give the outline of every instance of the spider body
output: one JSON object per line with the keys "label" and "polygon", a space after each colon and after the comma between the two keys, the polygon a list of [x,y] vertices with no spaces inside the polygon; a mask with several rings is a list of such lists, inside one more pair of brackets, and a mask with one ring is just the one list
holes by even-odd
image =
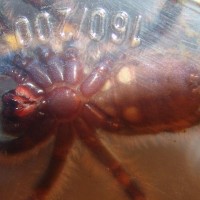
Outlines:
{"label": "spider body", "polygon": [[[89,97],[96,93],[102,86],[107,78],[108,71],[111,71],[111,59],[106,59],[100,62],[97,68],[83,81],[83,74],[83,68],[78,59],[78,53],[77,49],[69,47],[65,52],[65,53],[57,57],[52,51],[52,50],[42,46],[41,48],[37,49],[39,62],[35,58],[25,57],[23,58],[17,54],[13,60],[13,64],[18,68],[13,70],[13,72],[8,72],[16,81],[22,83],[15,89],[5,94],[2,99],[3,101],[3,112],[5,117],[7,118],[11,115],[18,117],[24,117],[33,113],[41,111],[50,114],[51,117],[61,120],[65,119],[68,121],[72,120],[77,117],[83,108],[83,105],[89,102]],[[16,70],[21,70],[27,73],[28,79],[21,79],[21,72]],[[79,87],[78,83],[82,80],[83,82]]]}
{"label": "spider body", "polygon": [[[131,135],[140,134],[156,134],[162,131],[168,131],[175,132],[192,126],[198,123],[200,118],[199,108],[200,92],[200,77],[199,68],[189,59],[180,56],[152,54],[142,57],[135,55],[131,59],[120,64],[116,63],[120,60],[119,55],[108,55],[99,60],[89,74],[85,73],[86,66],[82,63],[77,49],[73,47],[68,47],[61,53],[55,53],[52,49],[42,45],[29,56],[17,55],[11,60],[12,68],[5,69],[4,73],[15,81],[17,85],[15,89],[7,92],[2,96],[2,106],[1,121],[3,130],[5,134],[17,136],[12,141],[0,141],[0,151],[5,152],[9,155],[20,153],[30,150],[47,140],[50,136],[55,135],[55,144],[49,164],[44,175],[34,189],[33,195],[27,199],[38,200],[47,199],[48,195],[59,176],[66,161],[66,157],[72,146],[75,136],[92,152],[95,158],[107,168],[131,200],[146,200],[144,193],[119,162],[102,143],[95,132],[98,128],[107,130],[114,134],[120,134],[121,130],[128,129],[127,133]],[[161,35],[167,32],[170,26],[163,22],[163,17],[170,9],[174,10],[173,1],[168,0],[161,11],[161,23],[163,28]],[[54,1],[23,0],[39,9],[51,5]],[[152,26],[151,34],[147,34],[147,43],[156,43],[159,37],[154,40],[150,36],[159,31],[159,26]],[[181,12],[176,12],[175,19]]]}
{"label": "spider body", "polygon": [[[143,199],[143,195],[120,164],[113,158],[108,150],[101,143],[98,138],[94,135],[95,127],[103,127],[111,130],[115,130],[119,128],[118,120],[114,120],[91,101],[91,97],[95,95],[102,87],[109,77],[109,73],[114,65],[112,57],[104,58],[97,63],[97,67],[93,69],[90,75],[86,77],[76,49],[68,48],[63,53],[56,55],[50,48],[42,47],[37,50],[37,57],[25,57],[16,55],[12,61],[13,69],[5,71],[5,75],[9,76],[15,80],[17,84],[16,88],[4,94],[2,98],[2,119],[3,131],[7,134],[14,135],[18,138],[11,141],[1,142],[0,147],[1,151],[5,151],[11,154],[15,154],[29,150],[46,140],[50,135],[56,134],[56,140],[61,145],[55,146],[46,176],[44,176],[36,188],[34,193],[32,199],[45,199],[49,191],[53,186],[64,164],[65,158],[71,146],[75,134],[93,151],[98,160],[111,169],[113,175],[124,188],[128,195],[132,198],[138,197]],[[61,126],[68,127],[65,134],[59,132]],[[44,129],[39,131],[40,124],[43,124]],[[94,119],[95,123],[91,124],[91,117]],[[56,167],[54,161],[57,160]],[[123,179],[127,179],[126,183]],[[103,158],[101,152],[104,154]]]}
{"label": "spider body", "polygon": [[[37,90],[33,91],[29,86],[25,91],[29,90],[29,95],[33,97],[35,92],[37,97],[35,98],[38,103],[35,108],[37,111],[37,107],[44,108],[44,106],[46,110],[51,116],[55,116],[57,118],[71,118],[80,110],[81,102],[81,97],[75,90],[77,89],[73,86],[69,86],[69,84],[75,84],[78,80],[80,75],[81,74],[77,72],[77,68],[81,68],[79,64],[75,57],[77,56],[75,52],[71,53],[72,49],[68,49],[63,60],[60,61],[54,54],[48,49],[43,47],[43,48],[38,49],[39,53],[39,58],[43,65],[48,65],[47,69],[45,70],[36,61],[29,58],[25,58],[23,59],[18,56],[14,57],[14,62],[18,67],[23,67],[27,70],[34,81],[29,80],[25,83],[32,86],[37,84],[43,88],[37,86]],[[28,107],[31,108],[33,103],[30,101]],[[21,92],[21,96],[26,96],[26,93]],[[23,86],[19,86],[18,90],[22,90]],[[65,69],[63,69],[63,65],[68,65]],[[72,69],[73,71],[68,72]]]}
{"label": "spider body", "polygon": [[[4,94],[2,98],[3,107],[2,116],[3,130],[8,134],[13,134],[20,139],[4,142],[0,144],[1,150],[13,154],[29,150],[38,144],[46,140],[50,135],[55,134],[58,141],[63,141],[67,134],[68,139],[60,146],[56,146],[46,174],[37,186],[33,195],[32,199],[44,199],[58,177],[66,156],[71,147],[74,134],[78,135],[81,141],[93,152],[95,157],[102,163],[111,170],[113,176],[121,184],[125,191],[131,199],[145,199],[144,195],[138,187],[119,163],[104,146],[95,134],[95,128],[102,128],[117,133],[122,129],[129,129],[128,134],[158,133],[161,131],[175,131],[190,127],[199,122],[200,115],[198,110],[200,97],[199,90],[199,71],[196,65],[185,58],[161,57],[159,62],[152,61],[140,62],[136,59],[129,62],[125,65],[115,65],[114,56],[103,57],[96,65],[89,75],[85,75],[83,64],[79,59],[77,48],[67,47],[63,53],[59,54],[54,53],[50,48],[44,47],[37,48],[37,57],[25,57],[16,55],[12,61],[13,69],[4,72],[9,76],[15,80],[17,84],[16,88]],[[38,122],[43,124],[52,123],[50,127],[41,128],[40,132],[43,131],[43,135],[37,134]],[[69,129],[64,133],[59,132],[59,126],[65,126]],[[60,160],[58,166],[55,166],[55,160]],[[37,127],[30,132],[31,126]],[[153,57],[157,58],[158,54]]]}
{"label": "spider body", "polygon": [[78,111],[79,112],[81,104],[81,101],[77,94],[69,89],[65,87],[61,87],[63,88],[57,88],[55,89],[47,95],[46,101],[48,105],[49,109],[49,113],[50,111],[52,115],[54,115],[59,118],[65,118],[69,119],[77,116]]}

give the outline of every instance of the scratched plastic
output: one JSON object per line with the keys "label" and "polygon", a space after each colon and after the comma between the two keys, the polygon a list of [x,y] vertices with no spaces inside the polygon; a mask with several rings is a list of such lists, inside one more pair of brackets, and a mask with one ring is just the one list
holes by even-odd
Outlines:
{"label": "scratched plastic", "polygon": [[0,188],[0,199],[13,200],[101,200],[172,200],[199,200],[200,191],[199,153],[200,105],[200,1],[196,0],[125,0],[121,1],[53,0],[0,0]]}

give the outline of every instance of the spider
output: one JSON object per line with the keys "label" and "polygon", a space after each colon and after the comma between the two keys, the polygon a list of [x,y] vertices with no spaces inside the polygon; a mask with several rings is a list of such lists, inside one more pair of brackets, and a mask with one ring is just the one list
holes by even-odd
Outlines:
{"label": "spider", "polygon": [[[121,129],[126,128],[131,130],[130,134],[135,134],[158,133],[161,131],[170,131],[175,132],[194,125],[199,122],[200,115],[198,110],[200,97],[199,92],[199,71],[197,66],[190,61],[181,57],[153,55],[154,59],[159,57],[160,61],[156,62],[153,59],[146,62],[136,58],[128,63],[124,68],[123,65],[115,67],[118,55],[107,55],[97,62],[94,68],[89,75],[84,74],[85,65],[81,62],[78,50],[72,46],[67,46],[62,53],[56,53],[50,48],[46,46],[42,46],[36,49],[36,56],[15,55],[11,60],[11,67],[5,70],[5,75],[10,76],[17,84],[16,88],[5,93],[2,97],[2,108],[1,119],[4,132],[9,135],[14,135],[16,139],[0,143],[0,150],[12,154],[20,153],[31,149],[48,139],[52,135],[56,135],[56,142],[48,168],[41,180],[36,187],[31,199],[45,199],[53,186],[61,171],[65,162],[67,156],[72,146],[76,135],[82,142],[105,167],[107,167],[113,176],[125,192],[131,199],[140,200],[146,200],[145,195],[139,186],[132,180],[130,176],[123,167],[106,148],[95,133],[97,128],[108,130],[112,133],[118,133]],[[116,89],[109,90],[105,95],[110,96],[104,102],[100,100],[99,95],[104,86],[109,79],[116,85]],[[110,112],[105,109],[107,105],[112,105],[114,112]],[[119,74],[124,73],[127,77],[125,78]],[[26,1],[32,3],[38,1]],[[153,26],[153,30],[158,28]],[[39,6],[34,3],[34,6]]]}
{"label": "spider", "polygon": [[[89,76],[85,77],[82,64],[80,63],[77,49],[68,46],[65,52],[60,55],[56,55],[51,49],[44,47],[37,48],[38,58],[24,57],[16,55],[13,60],[14,69],[6,72],[6,74],[13,78],[19,85],[15,89],[5,93],[2,97],[3,108],[2,115],[2,122],[4,131],[8,134],[13,134],[19,138],[1,145],[1,150],[5,149],[9,153],[15,153],[27,150],[40,143],[51,135],[56,134],[56,143],[50,163],[46,174],[37,187],[33,199],[43,199],[48,191],[52,186],[55,181],[69,151],[73,141],[74,135],[78,135],[81,141],[92,151],[99,161],[111,170],[113,175],[132,199],[136,198],[140,199],[144,199],[143,195],[120,164],[118,163],[95,135],[95,127],[103,127],[111,130],[115,130],[119,129],[119,124],[117,120],[113,120],[94,104],[90,100],[99,90],[108,78],[114,62],[112,57],[103,58]],[[30,127],[38,127],[37,123],[40,121],[44,126],[48,127],[47,130],[42,130],[42,135],[39,134],[39,130],[30,133]],[[59,129],[63,129],[62,126],[66,127],[66,133],[60,133]],[[49,126],[45,123],[53,124]]]}
{"label": "spider", "polygon": [[[5,151],[9,154],[15,154],[29,150],[43,142],[53,134],[56,134],[56,142],[48,168],[44,176],[38,184],[31,199],[45,199],[49,192],[53,186],[61,171],[76,135],[101,163],[108,168],[113,176],[130,198],[130,199],[145,200],[145,196],[141,190],[121,165],[106,148],[95,133],[97,128],[102,128],[114,133],[118,133],[121,128],[129,128],[133,134],[156,133],[164,130],[174,132],[191,126],[199,122],[200,114],[198,110],[200,97],[199,92],[199,71],[196,65],[186,60],[176,58],[162,58],[161,63],[150,62],[146,63],[140,62],[137,59],[125,67],[116,68],[116,76],[112,74],[115,64],[116,57],[108,55],[95,64],[97,65],[87,77],[84,73],[84,67],[79,58],[78,50],[74,47],[69,46],[60,54],[56,54],[52,49],[45,46],[40,46],[37,50],[37,56],[31,57],[16,54],[12,60],[13,69],[5,71],[5,74],[9,76],[15,80],[17,84],[16,88],[5,93],[2,97],[2,121],[3,129],[6,134],[14,135],[16,139],[9,141],[1,142],[0,147],[1,151]],[[105,84],[108,79],[113,80],[118,87],[116,91],[112,91],[107,102],[103,102],[97,97],[100,90]],[[113,98],[115,99],[115,105],[113,105],[116,110],[115,114],[108,113],[103,107],[112,102]],[[131,75],[130,80],[124,79],[119,75],[128,70]],[[163,74],[163,67],[168,66],[165,72]],[[144,83],[142,77],[146,78]]]}

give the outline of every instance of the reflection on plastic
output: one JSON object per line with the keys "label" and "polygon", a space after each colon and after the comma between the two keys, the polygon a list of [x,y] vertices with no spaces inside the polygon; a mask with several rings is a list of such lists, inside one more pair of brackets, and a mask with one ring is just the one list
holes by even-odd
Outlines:
{"label": "reflection on plastic", "polygon": [[92,4],[88,1],[36,1],[29,0],[16,2],[12,0],[6,1],[2,0],[0,14],[1,41],[0,74],[1,113],[0,136],[0,174],[2,178],[0,182],[0,194],[5,199],[78,199],[133,199],[137,200],[156,199],[198,199],[199,184],[197,135],[199,128],[199,102],[200,98],[199,87],[200,80],[199,65],[199,14],[195,6],[191,7],[191,2],[168,0],[137,2],[139,1],[107,2],[99,1]]}

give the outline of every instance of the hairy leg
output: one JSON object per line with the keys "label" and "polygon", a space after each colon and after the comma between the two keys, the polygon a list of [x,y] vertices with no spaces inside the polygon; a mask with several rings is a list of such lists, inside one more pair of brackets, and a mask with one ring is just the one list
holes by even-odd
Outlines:
{"label": "hairy leg", "polygon": [[121,127],[121,125],[117,119],[116,120],[110,119],[112,118],[103,111],[95,105],[91,104],[85,104],[83,108],[82,117],[88,124],[94,124],[95,127],[105,128],[106,130],[113,131],[119,130]]}
{"label": "hairy leg", "polygon": [[138,187],[136,183],[132,180],[130,176],[114,157],[106,148],[97,137],[93,128],[92,128],[83,121],[81,120],[80,120],[76,122],[76,129],[77,133],[81,140],[91,151],[98,160],[105,166],[109,169],[113,176],[123,188],[124,190],[131,199],[132,200],[145,200],[145,196],[144,195]]}
{"label": "hairy leg", "polygon": [[34,193],[30,200],[44,200],[48,194],[55,184],[64,166],[66,159],[67,156],[70,150],[74,140],[74,135],[73,131],[71,127],[67,127],[68,129],[67,131],[66,129],[66,125],[61,124],[58,128],[55,142],[54,147],[50,161],[46,171],[44,175],[37,186],[36,185]]}
{"label": "hairy leg", "polygon": [[[28,151],[36,147],[42,146],[43,143],[49,138],[53,135],[55,134],[57,124],[55,123],[51,120],[47,120],[43,121],[43,120],[38,121],[38,120],[33,123],[31,123],[28,127],[27,126],[25,131],[21,129],[25,128],[24,127],[23,125],[18,131],[17,129],[17,133],[14,133],[14,137],[16,137],[16,139],[1,141],[0,142],[0,153],[6,153],[6,156],[10,156]],[[15,126],[11,124],[11,130],[9,127],[8,130],[12,132],[14,128],[15,131]],[[21,135],[20,131],[23,131],[23,134]],[[6,135],[6,130],[3,129],[3,132],[4,130]],[[5,125],[8,126],[8,124]]]}

